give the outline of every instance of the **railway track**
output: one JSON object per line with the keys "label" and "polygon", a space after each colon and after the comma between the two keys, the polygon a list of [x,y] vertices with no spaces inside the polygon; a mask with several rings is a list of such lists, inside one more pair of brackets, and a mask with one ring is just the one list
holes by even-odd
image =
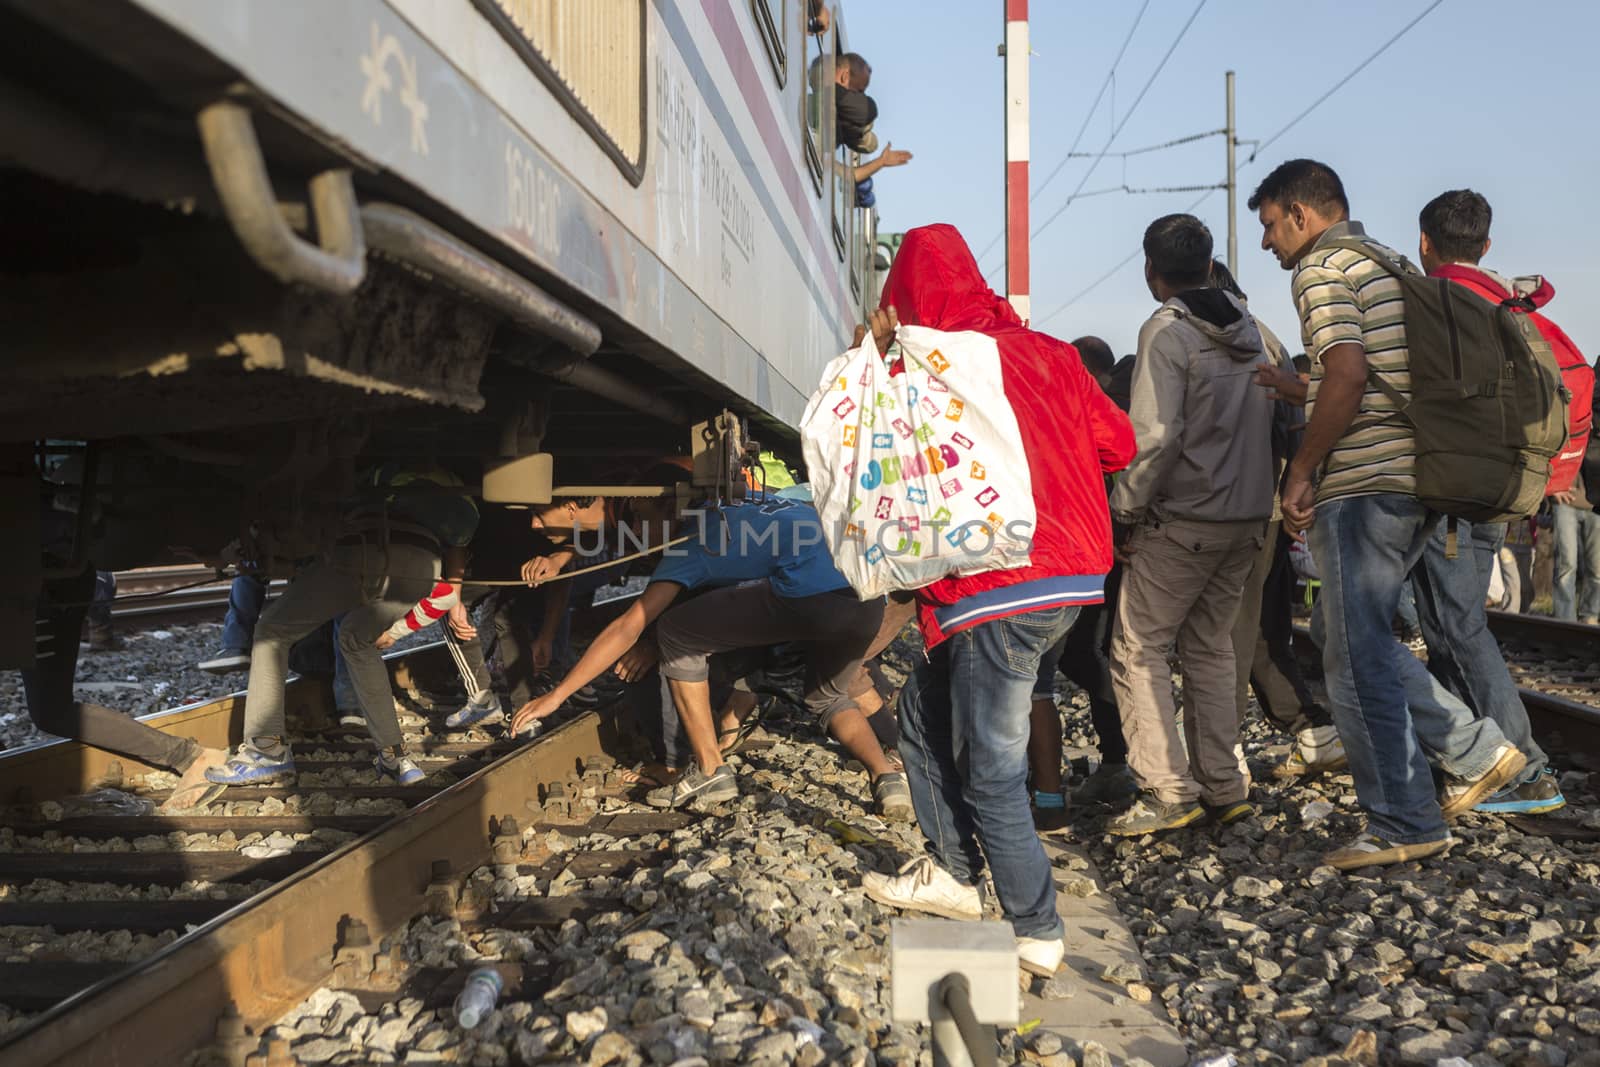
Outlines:
{"label": "railway track", "polygon": [[[215,569],[201,565],[172,565],[116,572],[117,594],[111,609],[114,618],[146,624],[169,618],[188,617],[204,611],[222,611],[228,603],[232,578],[217,578]],[[269,595],[278,594],[287,583],[281,580],[270,583]]]}
{"label": "railway track", "polygon": [[1600,765],[1600,627],[1562,621],[1544,617],[1490,611],[1489,624],[1505,654],[1509,668],[1542,741],[1549,737],[1561,751],[1583,754]]}
{"label": "railway track", "polygon": [[[1499,641],[1539,742],[1551,750],[1575,754],[1600,766],[1600,627],[1561,621],[1546,617],[1489,611],[1489,627]],[[1309,628],[1297,622],[1296,633],[1309,649]]]}
{"label": "railway track", "polygon": [[[619,738],[604,716],[590,711],[520,747],[476,733],[427,733],[417,710],[453,671],[439,644],[388,658],[395,689],[411,707],[402,722],[430,779],[409,789],[373,781],[369,743],[327,723],[327,689],[305,682],[290,688],[299,778],[293,786],[233,787],[201,815],[120,815],[76,810],[68,797],[111,785],[132,789],[144,769],[68,741],[0,755],[6,814],[0,835],[0,935],[39,946],[24,962],[0,964],[0,1001],[18,1012],[42,1011],[0,1043],[0,1056],[8,1065],[174,1063],[211,1042],[242,1067],[263,1028],[321,984],[365,992],[409,990],[425,998],[453,996],[450,976],[407,969],[387,940],[421,913],[492,919],[498,927],[555,925],[606,903],[579,898],[527,902],[513,914],[493,912],[461,879],[487,862],[550,878],[565,868],[586,876],[650,863],[650,851],[626,848],[627,840],[682,825],[688,818],[674,813],[607,813],[621,787],[603,750],[615,750]],[[244,698],[238,694],[145,720],[213,746],[238,741]],[[553,825],[584,833],[602,829],[624,848],[551,856],[523,834]],[[139,786],[136,795],[156,803],[165,797],[159,778]],[[512,988],[538,978],[508,973]]]}

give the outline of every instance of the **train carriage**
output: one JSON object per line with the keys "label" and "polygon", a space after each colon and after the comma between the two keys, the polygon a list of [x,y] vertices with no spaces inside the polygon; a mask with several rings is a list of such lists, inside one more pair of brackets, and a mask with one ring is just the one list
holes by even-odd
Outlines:
{"label": "train carriage", "polygon": [[250,519],[277,519],[312,543],[326,531],[354,467],[374,456],[456,457],[470,462],[553,453],[557,483],[580,457],[681,451],[689,427],[725,407],[745,417],[762,440],[787,441],[824,363],[844,345],[873,292],[873,213],[854,207],[853,153],[833,142],[833,64],[846,48],[841,11],[824,34],[808,34],[806,0],[0,0],[4,306],[10,387],[0,394],[0,430],[12,560],[37,557],[29,514],[41,452],[62,453],[65,481],[88,477],[104,536],[93,557],[105,567],[160,562],[172,545],[211,551]]}

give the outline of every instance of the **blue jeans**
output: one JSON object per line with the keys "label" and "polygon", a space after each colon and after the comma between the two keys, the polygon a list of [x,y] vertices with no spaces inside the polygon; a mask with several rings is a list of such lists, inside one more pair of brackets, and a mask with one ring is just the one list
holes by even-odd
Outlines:
{"label": "blue jeans", "polygon": [[332,620],[332,653],[334,664],[332,688],[336,710],[341,713],[361,711],[361,703],[346,660],[340,646],[340,633],[344,614]]}
{"label": "blue jeans", "polygon": [[1600,513],[1560,504],[1553,504],[1553,529],[1555,548],[1553,579],[1553,615],[1558,619],[1575,620],[1580,616],[1593,617],[1600,613]]}
{"label": "blue jeans", "polygon": [[1419,614],[1416,599],[1415,589],[1409,580],[1402,584],[1396,614],[1403,630],[1409,635],[1413,636],[1420,628]]}
{"label": "blue jeans", "polygon": [[1477,778],[1493,766],[1495,749],[1504,739],[1492,720],[1479,717],[1438,683],[1412,654],[1393,637],[1391,627],[1404,581],[1420,558],[1439,518],[1413,497],[1396,494],[1372,494],[1319,503],[1310,536],[1312,553],[1323,577],[1319,631],[1332,716],[1346,748],[1359,800],[1373,833],[1396,844],[1444,840],[1448,835],[1436,798],[1430,763],[1456,778]]}
{"label": "blue jeans", "polygon": [[901,758],[903,758],[919,824],[934,860],[961,882],[974,885],[987,860],[1002,909],[1018,936],[1050,939],[1062,936],[1050,866],[1033,823],[1026,784],[1031,692],[1041,656],[1072,627],[1078,608],[1053,608],[986,622],[951,636],[918,665],[900,693]]}
{"label": "blue jeans", "polygon": [[1489,567],[1505,537],[1505,524],[1470,524],[1460,519],[1457,525],[1459,554],[1455,560],[1446,559],[1446,522],[1439,522],[1409,580],[1415,588],[1420,625],[1429,650],[1428,670],[1445,688],[1479,714],[1493,720],[1505,738],[1518,747],[1529,759],[1522,780],[1531,781],[1541,774],[1549,759],[1533,739],[1528,717],[1506,665],[1500,647],[1488,628],[1484,606],[1490,577]]}
{"label": "blue jeans", "polygon": [[261,613],[267,592],[267,583],[255,574],[240,574],[233,579],[230,590],[229,603],[222,634],[222,647],[229,650],[248,651],[252,648],[254,628]]}
{"label": "blue jeans", "polygon": [[1469,524],[1462,520],[1458,520],[1458,541],[1465,541],[1466,530],[1470,527],[1470,538],[1471,556],[1485,591],[1485,601],[1494,568],[1498,566],[1500,551],[1507,539],[1508,527],[1506,522]]}

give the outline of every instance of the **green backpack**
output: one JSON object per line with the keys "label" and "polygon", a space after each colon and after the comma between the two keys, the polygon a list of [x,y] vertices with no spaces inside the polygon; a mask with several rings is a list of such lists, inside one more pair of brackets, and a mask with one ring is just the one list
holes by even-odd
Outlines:
{"label": "green backpack", "polygon": [[1472,522],[1494,523],[1535,513],[1543,501],[1553,459],[1567,443],[1569,395],[1551,346],[1513,300],[1497,304],[1450,280],[1422,275],[1406,259],[1390,257],[1362,240],[1348,239],[1330,242],[1368,257],[1397,279],[1402,287],[1411,384],[1410,400],[1374,374],[1371,381],[1393,400],[1415,431],[1417,496],[1429,509]]}

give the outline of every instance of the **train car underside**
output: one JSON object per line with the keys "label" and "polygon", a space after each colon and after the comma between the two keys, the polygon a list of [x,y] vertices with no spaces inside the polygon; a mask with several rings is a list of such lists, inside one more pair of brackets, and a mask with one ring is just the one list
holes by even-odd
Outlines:
{"label": "train car underside", "polygon": [[[480,251],[496,244],[383,173],[360,169],[317,136],[188,52],[161,54],[171,81],[161,94],[0,2],[0,313],[8,374],[0,402],[0,542],[12,578],[0,593],[0,667],[25,661],[40,570],[40,466],[53,470],[65,496],[92,504],[74,552],[104,569],[212,557],[250,525],[276,530],[282,555],[309,554],[329,542],[357,470],[375,458],[443,460],[469,472],[536,451],[553,453],[558,485],[625,459],[682,452],[691,426],[724,405],[764,418],[721,385],[599,308],[581,305],[557,277],[530,279]],[[129,43],[146,53],[162,51],[157,35]],[[90,26],[105,8],[75,5]],[[793,432],[766,419],[766,435]]]}

